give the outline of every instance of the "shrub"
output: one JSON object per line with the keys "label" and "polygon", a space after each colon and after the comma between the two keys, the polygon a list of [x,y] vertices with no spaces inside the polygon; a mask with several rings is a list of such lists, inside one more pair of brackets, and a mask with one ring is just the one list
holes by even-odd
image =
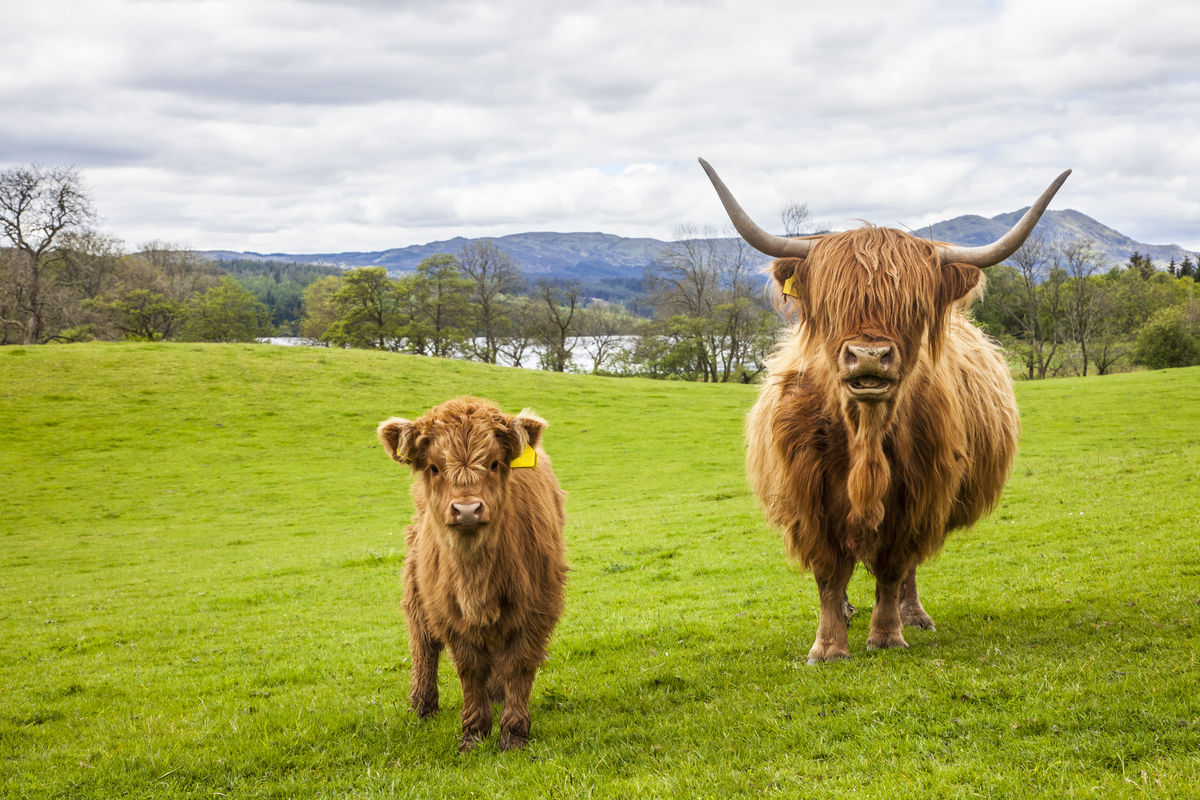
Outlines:
{"label": "shrub", "polygon": [[1134,360],[1153,369],[1190,366],[1200,364],[1200,303],[1194,301],[1190,304],[1173,306],[1158,310],[1138,332]]}

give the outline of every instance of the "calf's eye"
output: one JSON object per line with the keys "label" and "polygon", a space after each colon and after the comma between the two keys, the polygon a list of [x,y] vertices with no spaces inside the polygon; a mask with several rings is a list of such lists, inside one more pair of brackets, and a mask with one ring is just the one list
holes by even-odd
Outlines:
{"label": "calf's eye", "polygon": [[498,460],[494,460],[491,465],[491,471],[495,472],[498,471],[499,466],[499,462]]}
{"label": "calf's eye", "polygon": [[439,474],[439,471],[436,465],[430,465],[430,471],[431,475],[435,476]]}

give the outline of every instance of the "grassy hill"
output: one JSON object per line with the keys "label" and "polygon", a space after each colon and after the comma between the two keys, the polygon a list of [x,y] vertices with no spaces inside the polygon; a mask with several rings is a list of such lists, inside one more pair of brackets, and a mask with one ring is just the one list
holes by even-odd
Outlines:
{"label": "grassy hill", "polygon": [[[851,625],[851,661],[810,668],[803,663],[817,622],[814,581],[785,562],[780,537],[763,523],[744,479],[741,425],[753,388],[560,375],[369,352],[257,346],[92,344],[0,349],[0,697],[0,797],[752,797],[1185,796],[1200,786],[1200,501],[1200,369],[1020,384],[1023,448],[1006,496],[992,518],[952,538],[940,557],[922,568],[923,599],[939,628],[909,632],[906,652],[866,653],[864,618]],[[409,480],[373,438],[378,420],[412,414],[466,391],[493,398],[509,411],[531,406],[552,422],[544,441],[568,494],[568,608],[534,688],[532,745],[527,753],[498,753],[493,739],[463,758],[454,754],[461,697],[451,666],[442,662],[442,713],[420,724],[407,708],[407,650],[398,598]],[[873,583],[861,570],[851,585],[851,601],[869,608]]]}

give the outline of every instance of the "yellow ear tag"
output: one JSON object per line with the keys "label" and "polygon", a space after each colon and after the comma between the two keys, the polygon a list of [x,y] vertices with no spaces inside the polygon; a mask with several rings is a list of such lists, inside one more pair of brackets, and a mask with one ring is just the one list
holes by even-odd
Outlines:
{"label": "yellow ear tag", "polygon": [[510,468],[534,468],[537,464],[537,452],[528,444],[523,452],[517,457],[510,462]]}
{"label": "yellow ear tag", "polygon": [[799,296],[795,289],[795,285],[794,284],[795,280],[794,276],[789,276],[784,283],[782,290],[783,295],[799,298]]}

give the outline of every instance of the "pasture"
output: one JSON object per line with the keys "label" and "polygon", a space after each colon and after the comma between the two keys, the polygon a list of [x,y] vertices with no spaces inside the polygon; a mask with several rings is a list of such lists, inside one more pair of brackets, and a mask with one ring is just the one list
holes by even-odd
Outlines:
{"label": "pasture", "polygon": [[[743,475],[742,421],[754,388],[551,374],[372,352],[228,345],[88,345],[0,348],[0,795],[13,798],[188,797],[1086,797],[1197,796],[1200,779],[1200,368],[1018,384],[1024,434],[1012,480],[998,510],[920,569],[922,596],[938,630],[907,630],[909,650],[868,653],[863,612],[850,625],[851,661],[807,667],[817,608],[814,582],[785,561],[779,535],[764,524]],[[407,648],[399,604],[403,533],[411,512],[406,471],[388,460],[373,432],[390,415],[416,415],[450,396],[469,392],[494,399],[511,413],[529,405],[551,422],[544,441],[568,495],[568,605],[532,694],[533,731],[528,752],[500,753],[493,737],[464,757],[456,754],[461,696],[453,668],[442,660],[442,712],[420,724],[407,706]],[[869,610],[874,583],[859,568],[850,600]]]}

